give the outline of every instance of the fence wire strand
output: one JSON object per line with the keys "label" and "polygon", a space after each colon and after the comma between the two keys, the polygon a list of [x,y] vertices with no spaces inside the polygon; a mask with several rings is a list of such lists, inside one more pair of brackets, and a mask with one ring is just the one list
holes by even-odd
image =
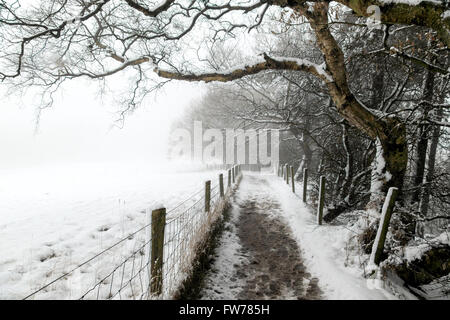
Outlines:
{"label": "fence wire strand", "polygon": [[[210,191],[210,211],[205,213],[205,187],[198,190],[169,210],[164,228],[162,272],[163,284],[161,294],[156,295],[151,293],[152,271],[151,251],[152,246],[151,221],[147,221],[141,228],[129,234],[83,262],[27,295],[24,299],[68,298],[87,299],[165,299],[173,297],[184,279],[189,275],[196,254],[196,250],[205,238],[212,224],[221,214],[220,207],[221,203],[219,180],[217,176],[212,185]],[[227,171],[223,175],[223,186],[225,195],[229,191]],[[86,282],[91,284],[86,290]],[[146,209],[148,216],[151,210]]]}

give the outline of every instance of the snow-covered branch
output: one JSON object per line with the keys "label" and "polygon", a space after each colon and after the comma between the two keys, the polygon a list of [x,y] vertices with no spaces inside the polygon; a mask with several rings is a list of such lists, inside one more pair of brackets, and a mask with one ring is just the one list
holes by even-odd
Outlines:
{"label": "snow-covered branch", "polygon": [[166,70],[157,67],[153,70],[161,77],[171,79],[190,81],[198,81],[211,82],[215,81],[222,82],[226,82],[242,78],[246,76],[256,74],[266,70],[280,70],[301,71],[313,74],[321,79],[326,83],[334,82],[331,76],[326,70],[325,63],[318,65],[307,60],[287,57],[270,57],[266,54],[264,54],[251,64],[238,66],[232,69],[210,73],[182,73],[174,71]]}

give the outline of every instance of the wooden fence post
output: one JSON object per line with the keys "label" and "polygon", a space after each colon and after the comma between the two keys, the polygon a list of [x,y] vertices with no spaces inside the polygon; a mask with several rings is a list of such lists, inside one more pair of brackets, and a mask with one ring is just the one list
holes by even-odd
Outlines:
{"label": "wooden fence post", "polygon": [[231,178],[232,180],[231,175],[231,169],[228,169],[228,187],[231,187]]}
{"label": "wooden fence post", "polygon": [[377,265],[381,262],[382,255],[390,221],[392,213],[394,207],[398,192],[398,188],[390,187],[388,191],[382,210],[380,221],[375,240],[373,245],[371,254],[370,258],[370,262]]}
{"label": "wooden fence post", "polygon": [[220,197],[223,198],[224,196],[224,189],[223,178],[223,174],[219,174],[219,181]]}
{"label": "wooden fence post", "polygon": [[205,182],[205,212],[207,212],[207,214],[210,210],[210,206],[211,188],[211,181],[209,180]]}
{"label": "wooden fence post", "polygon": [[290,165],[286,164],[286,184],[289,184],[289,166]]}
{"label": "wooden fence post", "polygon": [[305,204],[307,201],[307,184],[308,174],[308,170],[309,169],[305,168],[303,170],[303,195],[302,199]]}
{"label": "wooden fence post", "polygon": [[290,166],[291,179],[292,187],[292,192],[295,193],[295,189],[294,176],[294,170],[293,166]]}
{"label": "wooden fence post", "polygon": [[152,294],[159,295],[162,293],[163,279],[163,272],[162,274],[163,263],[164,235],[166,216],[166,208],[160,208],[152,211],[151,243],[151,278],[150,291]]}
{"label": "wooden fence post", "polygon": [[324,176],[320,176],[319,196],[319,201],[317,215],[317,221],[318,225],[322,225],[323,209],[324,205],[325,185],[325,178]]}

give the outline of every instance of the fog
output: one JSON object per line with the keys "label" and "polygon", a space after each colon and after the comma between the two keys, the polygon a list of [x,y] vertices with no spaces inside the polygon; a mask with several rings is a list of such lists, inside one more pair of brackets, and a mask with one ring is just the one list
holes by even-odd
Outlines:
{"label": "fog", "polygon": [[41,111],[39,124],[36,125],[38,110],[35,103],[40,97],[29,94],[20,98],[14,95],[6,96],[0,101],[0,169],[7,169],[80,163],[148,163],[159,164],[166,160],[167,153],[167,142],[171,123],[180,116],[185,107],[201,96],[204,88],[201,84],[191,84],[184,82],[170,82],[163,89],[149,95],[135,112],[126,116],[124,123],[120,123],[119,107],[107,97],[99,95],[98,88],[85,80],[75,80],[67,82],[62,89],[55,94],[53,107]]}

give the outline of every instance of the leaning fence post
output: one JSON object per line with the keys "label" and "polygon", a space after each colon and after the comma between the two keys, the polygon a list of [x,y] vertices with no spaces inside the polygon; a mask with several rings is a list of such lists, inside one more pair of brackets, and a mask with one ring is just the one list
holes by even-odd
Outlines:
{"label": "leaning fence post", "polygon": [[293,166],[290,166],[291,179],[292,187],[292,192],[295,193],[295,189],[294,176],[294,170]]}
{"label": "leaning fence post", "polygon": [[166,208],[161,208],[152,211],[151,246],[151,278],[150,291],[152,294],[159,295],[162,293],[163,279],[163,275],[162,271],[163,265],[164,238],[164,234],[166,217]]}
{"label": "leaning fence post", "polygon": [[207,212],[207,214],[210,210],[210,206],[211,188],[211,181],[209,180],[205,182],[205,212]]}
{"label": "leaning fence post", "polygon": [[370,260],[371,263],[378,265],[381,261],[383,251],[387,233],[392,213],[397,196],[398,192],[398,188],[390,187],[388,191],[382,210],[379,227],[378,228],[377,233],[372,249]]}
{"label": "leaning fence post", "polygon": [[228,172],[228,188],[231,187],[231,169],[229,169]]}
{"label": "leaning fence post", "polygon": [[308,174],[308,170],[309,169],[305,168],[303,170],[303,195],[302,199],[305,204],[307,201],[307,184]]}
{"label": "leaning fence post", "polygon": [[219,183],[220,197],[223,198],[224,196],[224,191],[223,178],[223,174],[219,174]]}
{"label": "leaning fence post", "polygon": [[318,225],[322,225],[323,209],[324,205],[325,185],[325,178],[324,176],[320,176],[319,196],[319,201],[317,215],[317,221]]}

